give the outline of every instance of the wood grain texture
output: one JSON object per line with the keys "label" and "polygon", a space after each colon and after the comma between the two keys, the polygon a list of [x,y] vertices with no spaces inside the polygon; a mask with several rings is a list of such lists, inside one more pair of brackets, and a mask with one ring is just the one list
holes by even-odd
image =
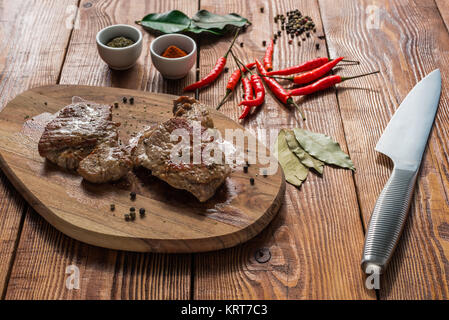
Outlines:
{"label": "wood grain texture", "polygon": [[[0,5],[0,111],[4,108],[7,102],[16,95],[33,86],[55,83],[58,77],[71,31],[70,24],[66,29],[65,24],[70,15],[65,11],[71,6],[75,6],[77,0],[65,0],[56,2],[50,1],[36,1],[32,2],[18,1],[2,1]],[[22,215],[26,209],[26,205],[23,199],[6,179],[2,171],[0,174],[0,295],[4,294],[8,273],[12,264],[11,260],[20,231]]]}
{"label": "wood grain texture", "polygon": [[[280,167],[272,174],[265,176],[257,175],[253,186],[240,165],[233,167],[230,175],[212,198],[202,204],[188,192],[175,189],[157,179],[151,178],[149,173],[143,170],[130,172],[122,179],[114,183],[93,184],[83,180],[81,176],[61,169],[47,161],[38,154],[38,142],[50,118],[42,116],[57,113],[60,108],[71,103],[74,96],[80,97],[93,104],[111,105],[125,96],[134,98],[134,103],[120,104],[119,108],[113,108],[113,120],[122,124],[119,130],[120,140],[125,143],[149,126],[154,126],[172,118],[173,101],[177,96],[125,89],[72,85],[56,85],[34,88],[21,94],[8,103],[0,114],[0,166],[11,181],[25,198],[30,205],[58,230],[80,241],[105,248],[142,252],[183,253],[210,251],[235,246],[255,236],[271,221],[279,209],[285,190],[285,181]],[[212,108],[210,113],[215,125],[226,141],[225,130],[238,130],[243,133],[243,127]],[[130,207],[145,208],[147,212],[144,218],[138,218],[132,222],[125,221],[123,213],[128,212]],[[257,142],[246,147],[249,153],[261,150]],[[251,166],[252,171],[262,172],[263,165],[254,162]],[[130,201],[130,192],[136,192],[136,200]],[[115,206],[115,211],[109,210],[112,202]],[[31,117],[24,122],[24,114]],[[265,149],[264,154],[270,155],[269,151]],[[233,144],[232,136],[228,143]],[[272,157],[271,162],[278,161]]]}
{"label": "wood grain texture", "polygon": [[[11,276],[10,285],[5,299],[28,298],[45,299],[185,299],[190,297],[190,277],[191,255],[138,254],[102,249],[80,243],[62,234],[36,215],[35,211],[29,211],[26,217],[23,229],[23,237],[18,247],[18,252]],[[183,81],[176,82],[164,80],[152,66],[148,49],[152,36],[144,32],[144,47],[138,63],[135,67],[127,71],[116,72],[109,70],[103,61],[99,58],[95,44],[95,34],[102,28],[108,25],[118,23],[134,24],[134,21],[151,12],[161,12],[176,8],[192,16],[198,8],[198,1],[128,1],[106,0],[88,1],[82,0],[79,7],[79,28],[74,30],[61,73],[61,84],[84,84],[121,87],[149,91],[179,94],[184,84],[194,78],[194,71]],[[68,275],[63,272],[55,273],[52,266],[57,265],[65,267],[72,264],[79,266],[82,279],[79,290],[67,290],[65,284]]]}
{"label": "wood grain texture", "polygon": [[[370,299],[375,298],[374,292],[368,292],[364,287],[364,282],[359,263],[363,241],[363,231],[360,221],[357,200],[351,172],[328,167],[321,178],[311,173],[300,190],[288,185],[283,207],[270,226],[257,237],[248,243],[235,248],[217,252],[195,255],[195,299]],[[278,130],[282,128],[304,127],[313,131],[326,133],[338,141],[346,150],[346,143],[335,94],[331,89],[322,94],[299,101],[305,110],[307,121],[303,123],[297,113],[282,105],[268,92],[266,102],[242,124],[255,133],[262,128]],[[274,15],[298,8],[304,14],[310,15],[317,24],[317,34],[321,34],[320,11],[315,1],[259,1],[255,2],[227,1],[218,2],[201,0],[201,8],[221,13],[236,12],[248,18],[253,23],[237,42],[243,42],[243,47],[237,46],[234,50],[244,63],[263,56],[265,50],[262,46],[262,40],[268,40],[278,29],[273,26]],[[296,39],[290,46],[285,35],[277,42],[274,52],[274,67],[279,68],[300,63],[318,56],[326,56],[325,42],[314,37],[309,38],[298,47]],[[202,75],[212,68],[217,58],[225,52],[230,39],[203,43],[200,60]],[[209,105],[216,105],[224,94],[227,78],[226,73],[216,84],[200,92],[200,99]],[[220,110],[230,117],[236,120],[241,111],[237,106],[241,93],[240,89]],[[257,262],[256,257],[260,248],[268,248],[272,258],[266,263]],[[231,70],[235,67],[230,59],[229,66]],[[316,50],[315,43],[320,43],[320,49]],[[259,12],[263,5],[264,13]]]}
{"label": "wood grain texture", "polygon": [[[434,126],[420,172],[408,221],[398,248],[381,285],[380,299],[448,299],[449,266],[448,262],[449,246],[445,232],[449,217],[448,192],[449,188],[448,141],[449,133],[447,125],[449,112],[447,87],[449,83],[448,69],[449,36],[434,1],[337,1],[319,0],[331,55],[342,55],[362,62],[359,67],[345,68],[340,74],[353,75],[370,70],[381,70],[381,75],[358,80],[339,86],[337,93],[351,157],[359,167],[355,178],[363,219],[366,226],[377,198],[392,171],[392,164],[389,159],[375,152],[374,147],[392,115],[407,94],[419,80],[436,68],[440,68],[443,78],[441,99]],[[366,23],[370,15],[367,8],[373,4],[379,15],[379,28],[369,29]]]}
{"label": "wood grain texture", "polygon": [[440,14],[445,24],[446,28],[448,31],[449,33],[449,4],[447,1],[443,0],[435,0],[435,2],[439,11]]}

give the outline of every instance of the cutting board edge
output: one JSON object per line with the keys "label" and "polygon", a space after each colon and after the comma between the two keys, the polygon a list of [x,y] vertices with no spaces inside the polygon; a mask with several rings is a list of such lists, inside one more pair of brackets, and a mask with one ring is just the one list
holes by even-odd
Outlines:
{"label": "cutting board edge", "polygon": [[[237,230],[226,234],[207,238],[195,239],[148,239],[99,233],[93,230],[84,229],[65,220],[60,218],[49,208],[42,204],[17,176],[4,158],[2,150],[0,150],[0,167],[12,184],[35,211],[39,214],[56,229],[68,236],[85,243],[96,246],[110,249],[140,252],[183,253],[205,252],[223,249],[235,246],[245,242],[252,238],[262,231],[274,218],[282,205],[282,198],[285,192],[286,185],[282,169],[280,169],[282,177],[280,186],[276,196],[264,214],[251,224],[242,229]],[[82,87],[91,89],[93,87],[112,90],[117,88],[82,85],[46,85],[29,89],[21,93],[9,102],[2,111],[11,103],[20,96],[29,91],[39,94],[42,89],[51,89],[61,90],[72,87]],[[175,95],[155,93],[141,91],[146,95],[151,95],[156,97],[165,96],[170,99],[179,97]],[[162,250],[159,245],[152,245],[151,241],[163,242]],[[120,89],[134,93],[138,90],[126,89]],[[220,113],[222,117],[233,120]],[[78,235],[79,232],[83,234],[82,238]],[[238,126],[244,129],[238,122]],[[105,243],[109,239],[111,243]],[[218,241],[211,241],[211,240],[221,239]],[[217,243],[223,244],[219,247]]]}

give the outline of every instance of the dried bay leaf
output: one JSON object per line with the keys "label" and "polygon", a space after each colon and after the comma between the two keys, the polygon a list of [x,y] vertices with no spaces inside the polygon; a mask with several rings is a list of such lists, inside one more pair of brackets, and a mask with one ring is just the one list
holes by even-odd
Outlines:
{"label": "dried bay leaf", "polygon": [[302,184],[302,183],[307,177],[309,169],[301,163],[299,159],[295,155],[289,148],[285,136],[285,130],[281,130],[277,138],[276,143],[274,149],[274,154],[277,158],[284,172],[285,177],[287,182],[298,187]]}
{"label": "dried bay leaf", "polygon": [[309,168],[315,169],[318,173],[322,174],[324,169],[324,163],[321,161],[313,157],[304,150],[300,145],[296,139],[293,131],[289,130],[285,132],[285,137],[287,144],[289,148],[298,158],[302,164]]}
{"label": "dried bay leaf", "polygon": [[293,131],[296,138],[302,148],[308,153],[312,156],[326,163],[349,169],[355,171],[354,165],[352,161],[347,154],[343,152],[339,144],[331,139],[330,137],[323,134],[313,132],[299,128],[295,128]]}
{"label": "dried bay leaf", "polygon": [[237,27],[242,27],[245,25],[250,23],[247,19],[237,14],[233,13],[222,15],[215,14],[203,9],[197,12],[192,18],[192,20],[196,26],[202,29],[206,29],[210,30],[211,29],[222,30],[229,25]]}
{"label": "dried bay leaf", "polygon": [[233,29],[228,27],[230,26],[239,28],[247,24],[251,24],[249,20],[234,13],[223,15],[214,14],[206,10],[199,10],[191,19],[184,13],[178,10],[172,10],[161,13],[152,13],[145,16],[140,20],[134,21],[150,32],[156,31],[167,34],[181,32],[189,32],[199,34],[204,33],[208,33],[220,36]]}

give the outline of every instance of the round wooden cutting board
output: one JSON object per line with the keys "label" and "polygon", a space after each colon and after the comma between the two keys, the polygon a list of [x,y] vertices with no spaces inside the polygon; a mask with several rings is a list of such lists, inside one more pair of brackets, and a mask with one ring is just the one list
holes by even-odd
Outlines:
{"label": "round wooden cutting board", "polygon": [[[79,175],[64,170],[40,157],[37,148],[37,144],[46,124],[54,113],[72,102],[74,95],[93,102],[112,105],[115,101],[119,102],[119,108],[113,108],[113,121],[121,122],[120,139],[126,143],[133,135],[149,125],[159,123],[170,118],[175,96],[123,89],[104,87],[54,85],[36,88],[23,93],[10,102],[0,114],[0,164],[3,171],[34,209],[56,228],[71,237],[93,245],[120,250],[162,252],[197,252],[215,250],[234,246],[255,236],[270,222],[280,208],[285,189],[285,183],[282,170],[279,165],[276,174],[265,177],[259,173],[259,169],[268,165],[253,164],[248,169],[248,173],[244,173],[242,166],[236,166],[231,175],[211,199],[202,204],[186,191],[176,189],[154,177],[144,169],[136,169],[120,181],[107,184],[93,184],[82,179]],[[218,111],[212,110],[215,125],[225,138],[225,129],[244,128]],[[135,207],[137,212],[135,221],[125,221],[124,214],[129,212],[130,207]],[[122,103],[122,97],[134,97],[134,104]],[[146,208],[146,214],[141,217],[138,212],[139,208]],[[137,193],[135,201],[130,199],[131,190]],[[250,177],[255,179],[254,185],[250,185]],[[115,204],[115,211],[110,211],[111,204]]]}

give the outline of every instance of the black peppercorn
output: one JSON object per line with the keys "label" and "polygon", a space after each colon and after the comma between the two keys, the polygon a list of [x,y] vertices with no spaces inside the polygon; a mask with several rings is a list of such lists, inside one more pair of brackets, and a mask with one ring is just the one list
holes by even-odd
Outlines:
{"label": "black peppercorn", "polygon": [[266,41],[265,40],[263,41],[262,42],[263,47],[267,46],[266,45]]}
{"label": "black peppercorn", "polygon": [[227,67],[226,68],[225,66],[224,71],[226,74],[229,70],[229,68]]}
{"label": "black peppercorn", "polygon": [[117,108],[118,108],[118,102],[114,102],[114,107]]}
{"label": "black peppercorn", "polygon": [[244,173],[248,173],[248,168],[249,167],[245,166],[244,165],[243,170]]}
{"label": "black peppercorn", "polygon": [[240,44],[240,47],[243,47],[244,45],[244,43],[242,41]]}
{"label": "black peppercorn", "polygon": [[129,214],[125,214],[124,217],[126,221],[129,221],[130,219],[130,215]]}
{"label": "black peppercorn", "polygon": [[115,205],[113,204],[110,205],[110,210],[113,211],[115,210]]}
{"label": "black peppercorn", "polygon": [[130,104],[134,104],[134,99],[135,98],[131,97],[129,99]]}
{"label": "black peppercorn", "polygon": [[142,216],[143,215],[145,215],[145,209],[144,208],[140,208],[139,210],[139,214]]}
{"label": "black peppercorn", "polygon": [[130,212],[134,212],[135,211],[135,207],[130,207]]}
{"label": "black peppercorn", "polygon": [[320,44],[318,43],[317,42],[315,46],[317,51],[318,50],[320,49]]}
{"label": "black peppercorn", "polygon": [[123,103],[127,103],[127,98],[125,97],[122,98]]}
{"label": "black peppercorn", "polygon": [[254,185],[255,181],[254,178],[250,178],[250,184],[253,185]]}
{"label": "black peppercorn", "polygon": [[136,198],[136,193],[135,192],[131,192],[130,195],[131,200],[135,200]]}
{"label": "black peppercorn", "polygon": [[136,213],[133,211],[134,212],[130,212],[129,217],[130,215],[131,220],[135,220],[136,216]]}
{"label": "black peppercorn", "polygon": [[264,7],[261,7],[260,10],[261,13],[264,13]]}

